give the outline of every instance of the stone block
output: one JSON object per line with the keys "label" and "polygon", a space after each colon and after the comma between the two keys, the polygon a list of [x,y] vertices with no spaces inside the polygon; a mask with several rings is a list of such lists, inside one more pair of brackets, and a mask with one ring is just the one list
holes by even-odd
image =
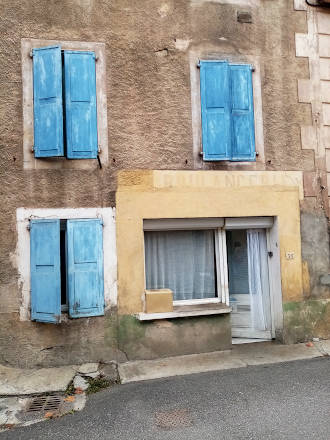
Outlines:
{"label": "stone block", "polygon": [[330,103],[330,82],[328,81],[321,81],[321,101],[324,103]]}
{"label": "stone block", "polygon": [[330,80],[330,59],[325,58],[321,58],[320,61],[320,76],[321,80]]}
{"label": "stone block", "polygon": [[326,125],[330,126],[330,104],[324,104],[322,105],[323,113],[323,121],[324,125]]}
{"label": "stone block", "polygon": [[316,150],[317,146],[317,139],[316,128],[313,126],[301,126],[301,141],[302,149],[309,149]]}
{"label": "stone block", "polygon": [[310,39],[308,35],[308,34],[295,33],[296,49],[296,56],[299,57],[309,57],[311,53],[311,48],[312,50]]}
{"label": "stone block", "polygon": [[330,58],[330,35],[319,35],[319,53],[320,57]]}
{"label": "stone block", "polygon": [[41,369],[25,370],[0,366],[0,395],[13,395],[36,394],[65,391],[71,381],[76,373],[76,367],[72,366],[53,368],[45,368]]}
{"label": "stone block", "polygon": [[173,292],[169,289],[157,289],[153,290],[145,290],[145,309],[146,313],[160,313],[169,312],[173,311]]}
{"label": "stone block", "polygon": [[317,14],[317,21],[318,33],[322,34],[326,34],[330,35],[330,17],[329,13],[321,11],[318,11]]}
{"label": "stone block", "polygon": [[312,172],[304,172],[303,176],[304,188],[304,193],[305,197],[312,197],[317,195],[319,188],[318,179],[316,173]]}
{"label": "stone block", "polygon": [[306,11],[307,9],[307,5],[305,0],[294,0],[294,9],[297,11]]}
{"label": "stone block", "polygon": [[305,79],[302,79],[298,80],[298,98],[299,102],[304,103],[310,103],[312,102],[314,97],[313,92],[312,82],[309,80]]}
{"label": "stone block", "polygon": [[321,129],[321,140],[323,148],[330,148],[330,127],[327,126],[323,126]]}
{"label": "stone block", "polygon": [[326,149],[326,169],[330,174],[330,149]]}

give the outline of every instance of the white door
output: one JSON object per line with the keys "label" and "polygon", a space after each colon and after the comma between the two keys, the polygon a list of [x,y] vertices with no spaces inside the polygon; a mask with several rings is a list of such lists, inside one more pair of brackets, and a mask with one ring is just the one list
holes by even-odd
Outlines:
{"label": "white door", "polygon": [[232,337],[258,339],[272,339],[271,316],[271,312],[267,247],[266,236],[266,231],[262,229],[241,230],[231,230],[227,231],[227,250],[228,266],[229,294],[230,304],[233,310],[231,315],[232,323]]}

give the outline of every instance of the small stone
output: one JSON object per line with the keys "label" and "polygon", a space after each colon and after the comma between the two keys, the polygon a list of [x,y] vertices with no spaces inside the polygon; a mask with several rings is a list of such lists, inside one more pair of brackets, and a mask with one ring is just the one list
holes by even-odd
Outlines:
{"label": "small stone", "polygon": [[110,362],[112,363],[105,364],[101,364],[100,367],[100,372],[102,376],[111,382],[116,382],[120,379],[119,378],[117,366],[118,365],[114,362]]}
{"label": "small stone", "polygon": [[97,363],[85,363],[87,364],[82,364],[82,365],[78,367],[78,372],[82,374],[93,373],[97,371],[98,369],[99,364]]}
{"label": "small stone", "polygon": [[313,342],[318,342],[321,340],[319,338],[315,337],[314,339],[313,337]]}
{"label": "small stone", "polygon": [[78,387],[78,388],[75,389],[75,394],[83,394],[84,392],[82,389]]}
{"label": "small stone", "polygon": [[306,347],[312,347],[315,345],[311,342],[307,342],[306,345]]}
{"label": "small stone", "polygon": [[94,379],[100,376],[100,372],[98,370],[97,372],[93,372],[84,374],[84,376]]}
{"label": "small stone", "polygon": [[74,377],[73,384],[75,389],[79,389],[78,388],[84,391],[87,390],[87,389],[89,386],[88,382],[82,377],[78,375]]}
{"label": "small stone", "polygon": [[54,413],[52,412],[46,412],[44,417],[47,418],[53,418],[54,417]]}
{"label": "small stone", "polygon": [[4,425],[5,429],[11,429],[16,425],[14,424],[8,423]]}

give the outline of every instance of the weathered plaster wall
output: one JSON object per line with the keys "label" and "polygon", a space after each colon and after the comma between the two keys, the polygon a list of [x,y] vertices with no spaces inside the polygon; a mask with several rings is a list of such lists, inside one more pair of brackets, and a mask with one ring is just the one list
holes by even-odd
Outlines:
{"label": "weathered plaster wall", "polygon": [[[266,0],[143,0],[136,2],[129,0],[64,0],[60,2],[53,0],[1,0],[0,41],[1,66],[0,75],[0,194],[1,204],[0,227],[0,307],[1,357],[11,363],[18,362],[11,352],[20,353],[22,362],[40,362],[33,355],[36,343],[40,350],[48,346],[60,346],[64,339],[63,358],[74,361],[86,354],[91,361],[100,356],[107,319],[79,320],[66,325],[75,329],[72,336],[62,328],[43,333],[44,326],[33,323],[18,323],[21,294],[19,286],[19,274],[12,257],[17,245],[16,212],[17,207],[36,208],[114,207],[118,169],[192,169],[201,167],[194,157],[192,126],[190,55],[196,49],[208,52],[209,56],[223,54],[244,59],[259,59],[262,97],[263,133],[266,170],[314,171],[314,152],[301,148],[300,127],[311,125],[311,109],[309,104],[298,104],[297,78],[308,78],[309,68],[307,59],[295,57],[295,33],[307,33],[305,12],[294,12],[292,2],[287,0],[270,1]],[[91,170],[53,169],[23,170],[23,144],[21,42],[22,38],[105,43],[109,163],[101,169],[97,168]],[[303,203],[304,212],[312,213],[326,237],[323,208],[312,199]],[[320,272],[310,268],[313,296],[329,294],[319,284]],[[306,237],[303,241],[303,255],[311,255],[312,240],[306,227]],[[251,13],[252,23],[238,23],[237,12],[242,10]],[[84,336],[87,326],[95,329],[90,337],[101,350],[95,350]],[[210,163],[204,169],[227,170],[228,164]],[[62,356],[48,354],[40,360],[47,364]],[[250,169],[244,165],[237,164],[234,169]],[[113,351],[105,351],[109,359]]]}

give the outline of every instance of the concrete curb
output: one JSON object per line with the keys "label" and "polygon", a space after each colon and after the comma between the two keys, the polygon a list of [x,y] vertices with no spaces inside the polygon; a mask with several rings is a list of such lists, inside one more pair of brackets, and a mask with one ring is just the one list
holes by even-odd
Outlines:
{"label": "concrete curb", "polygon": [[140,381],[163,378],[174,376],[193,374],[212,371],[219,371],[229,369],[242,368],[255,365],[261,365],[315,358],[330,355],[330,341],[321,341],[316,343],[306,343],[291,345],[282,345],[272,342],[263,342],[250,344],[234,345],[232,350],[217,352],[171,357],[162,359],[142,361],[135,361],[119,364],[118,369],[122,385],[123,384]]}

